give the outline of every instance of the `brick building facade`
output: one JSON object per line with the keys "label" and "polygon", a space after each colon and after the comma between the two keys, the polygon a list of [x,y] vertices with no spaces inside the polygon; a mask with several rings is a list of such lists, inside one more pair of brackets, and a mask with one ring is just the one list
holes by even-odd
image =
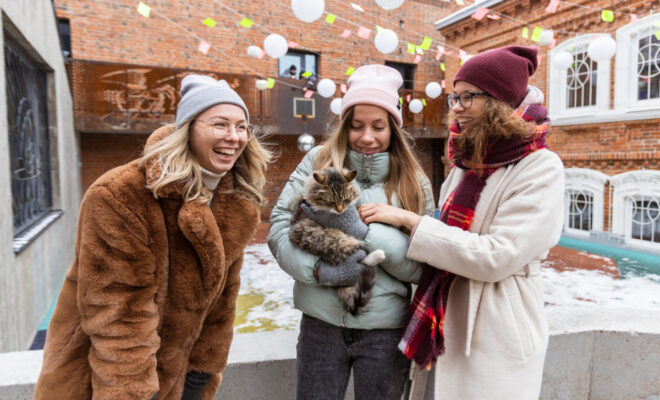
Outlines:
{"label": "brick building facade", "polygon": [[[660,35],[660,1],[627,0],[623,1],[603,0],[598,1],[560,2],[556,12],[545,11],[551,1],[542,0],[487,0],[477,5],[471,5],[437,21],[435,26],[443,35],[449,45],[472,54],[507,45],[536,45],[530,38],[524,38],[521,31],[526,27],[530,33],[536,26],[554,31],[556,47],[540,47],[540,64],[529,84],[539,87],[545,94],[553,126],[549,141],[550,148],[559,154],[567,170],[565,233],[592,239],[602,237],[653,252],[660,252]],[[588,57],[588,46],[597,35],[611,36],[617,43],[617,52],[608,62],[596,63]],[[445,56],[447,68],[446,77],[449,88],[459,66],[459,58]],[[554,66],[553,61],[558,54],[568,51],[574,61],[566,71]],[[470,17],[479,7],[487,8],[500,19],[484,18],[480,20]],[[600,17],[603,9],[614,11],[614,22],[606,22]]]}
{"label": "brick building facade", "polygon": [[[294,82],[279,78],[282,69],[277,60],[266,56],[261,59],[247,57],[246,48],[251,45],[262,46],[267,33],[277,33],[298,45],[293,51],[314,55],[317,77],[331,79],[338,85],[336,97],[341,96],[339,85],[347,81],[346,70],[363,64],[393,62],[414,71],[401,94],[403,98],[424,98],[424,86],[430,81],[441,81],[443,74],[433,52],[423,55],[419,64],[414,63],[415,55],[407,52],[405,42],[420,44],[424,36],[430,36],[437,45],[443,39],[433,26],[434,21],[454,10],[456,5],[440,1],[410,0],[394,11],[386,11],[371,1],[361,1],[365,13],[353,9],[348,2],[329,0],[325,2],[325,11],[337,17],[333,24],[324,21],[326,15],[314,23],[305,23],[294,17],[289,2],[211,0],[203,2],[189,2],[170,0],[145,1],[152,8],[148,19],[137,13],[137,0],[55,0],[56,12],[62,24],[70,30],[71,44],[70,72],[76,109],[76,127],[81,135],[83,186],[84,190],[105,171],[139,156],[148,133],[159,124],[173,121],[180,79],[190,71],[201,71],[226,79],[246,99],[253,123],[263,132],[269,132],[268,140],[279,154],[278,160],[269,167],[266,194],[270,205],[274,203],[287,178],[304,155],[297,149],[296,140],[303,131],[314,135],[318,143],[339,121],[329,110],[329,100],[314,94],[316,120],[305,122],[292,116],[289,109],[278,108],[280,103],[291,103],[291,97],[302,97],[302,90],[288,89],[287,84],[303,85],[305,81]],[[422,113],[412,114],[404,107],[405,128],[414,135],[417,154],[426,172],[433,181],[436,194],[444,177],[443,155],[445,146],[445,97],[426,99],[427,105]],[[377,51],[373,42],[376,25],[395,30],[401,43],[398,50],[386,56]],[[258,76],[276,78],[275,90],[259,92],[253,86]],[[356,36],[358,25],[372,29],[369,41]],[[213,46],[206,55],[197,50],[201,38]],[[255,22],[248,30],[238,24],[244,16]],[[208,16],[218,24],[211,28],[201,24]],[[261,212],[264,220],[268,218],[270,206]],[[346,29],[352,32],[349,38],[339,36]],[[165,77],[168,68],[173,71],[170,77]]]}

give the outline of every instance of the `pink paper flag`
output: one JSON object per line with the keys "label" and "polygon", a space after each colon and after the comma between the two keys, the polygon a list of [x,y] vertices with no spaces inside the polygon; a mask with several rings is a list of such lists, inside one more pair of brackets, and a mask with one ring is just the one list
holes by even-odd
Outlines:
{"label": "pink paper flag", "polygon": [[406,101],[409,103],[411,100],[411,95],[409,94],[407,95],[406,96]]}
{"label": "pink paper flag", "polygon": [[633,13],[631,15],[630,13],[631,23],[631,24],[635,24],[637,22],[638,18],[637,14]]}
{"label": "pink paper flag", "polygon": [[500,16],[496,14],[491,14],[487,15],[488,18],[494,20],[499,20],[500,18]]}
{"label": "pink paper flag", "polygon": [[481,20],[487,15],[489,11],[488,9],[484,7],[479,7],[476,12],[471,15],[471,17],[477,20]]}
{"label": "pink paper flag", "polygon": [[538,66],[539,64],[540,66],[542,59],[542,55],[537,55]]}
{"label": "pink paper flag", "polygon": [[209,43],[203,40],[202,40],[199,45],[198,50],[205,55],[207,54],[211,46]]}
{"label": "pink paper flag", "polygon": [[345,29],[341,35],[339,35],[343,38],[347,38],[351,35],[351,31],[346,29]]}
{"label": "pink paper flag", "polygon": [[441,82],[441,87],[444,88],[446,87],[446,82],[447,81],[443,80]]}
{"label": "pink paper flag", "polygon": [[465,51],[459,49],[459,58],[461,59],[465,59],[465,58],[467,54]]}
{"label": "pink paper flag", "polygon": [[293,41],[289,41],[287,45],[288,45],[289,48],[296,48],[298,47],[298,43],[297,43]]}
{"label": "pink paper flag", "polygon": [[420,55],[416,55],[413,62],[416,64],[417,64],[421,61],[421,57]]}
{"label": "pink paper flag", "polygon": [[550,45],[548,46],[550,50],[556,46],[557,40],[558,39],[554,38],[553,39]]}
{"label": "pink paper flag", "polygon": [[438,52],[435,57],[435,60],[438,61],[439,61],[442,55],[442,53]]}
{"label": "pink paper flag", "polygon": [[360,26],[358,31],[357,34],[360,37],[368,40],[370,36],[371,30],[367,28]]}
{"label": "pink paper flag", "polygon": [[258,59],[262,59],[266,54],[265,50],[264,50],[260,48],[260,56],[259,54]]}
{"label": "pink paper flag", "polygon": [[553,13],[556,12],[557,9],[560,2],[560,0],[551,0],[551,1],[545,10],[545,11],[549,13]]}
{"label": "pink paper flag", "polygon": [[445,51],[446,56],[447,55],[450,55],[454,52],[450,51]]}
{"label": "pink paper flag", "polygon": [[347,88],[346,84],[342,83],[340,86],[340,89],[342,93],[346,93],[347,92]]}
{"label": "pink paper flag", "polygon": [[364,12],[364,10],[360,5],[350,2],[352,3],[350,3],[353,8],[358,11],[363,12]]}
{"label": "pink paper flag", "polygon": [[308,99],[312,97],[314,93],[314,91],[310,90],[306,90],[304,96],[304,97]]}
{"label": "pink paper flag", "polygon": [[437,46],[438,50],[438,51],[440,54],[444,54],[445,53],[445,49],[444,46]]}

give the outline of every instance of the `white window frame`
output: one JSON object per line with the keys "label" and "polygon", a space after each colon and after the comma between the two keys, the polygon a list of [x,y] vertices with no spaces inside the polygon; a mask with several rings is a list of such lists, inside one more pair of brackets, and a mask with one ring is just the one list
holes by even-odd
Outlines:
{"label": "white window frame", "polygon": [[620,236],[624,238],[625,243],[644,249],[660,250],[660,244],[631,238],[632,218],[632,201],[648,198],[660,199],[660,171],[656,170],[639,170],[619,174],[610,178],[610,183],[613,191],[612,198],[612,233]]}
{"label": "white window frame", "polygon": [[565,191],[564,200],[565,204],[564,227],[564,232],[573,235],[589,237],[590,232],[578,229],[569,228],[569,202],[570,196],[568,195],[570,191],[580,191],[593,197],[592,220],[592,232],[602,232],[604,224],[604,196],[605,184],[609,179],[608,175],[595,170],[582,168],[567,168],[565,171]]}
{"label": "white window frame", "polygon": [[610,62],[599,62],[596,69],[597,81],[596,85],[597,91],[596,104],[590,107],[566,108],[567,70],[561,70],[554,66],[553,59],[558,53],[566,51],[573,53],[573,49],[588,45],[592,39],[601,36],[611,36],[607,34],[588,34],[567,40],[550,50],[548,68],[549,68],[547,85],[548,89],[548,96],[549,114],[553,125],[568,125],[593,122],[610,113],[610,91],[611,71]]}
{"label": "white window frame", "polygon": [[[637,61],[637,55],[639,48],[639,34],[655,24],[660,24],[660,14],[654,14],[640,19],[634,24],[628,24],[616,31],[617,51],[615,74],[615,94],[614,101],[617,114],[624,114],[624,119],[642,119],[650,117],[657,117],[660,106],[660,99],[638,100],[637,85],[638,80]],[[660,26],[655,26],[655,30],[660,30]]]}

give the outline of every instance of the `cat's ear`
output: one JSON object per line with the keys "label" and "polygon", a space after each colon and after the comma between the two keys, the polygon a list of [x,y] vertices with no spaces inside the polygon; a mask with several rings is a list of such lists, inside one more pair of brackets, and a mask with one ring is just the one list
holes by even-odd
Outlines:
{"label": "cat's ear", "polygon": [[344,176],[346,180],[346,182],[351,182],[357,175],[357,170],[351,170],[346,173],[344,173]]}
{"label": "cat's ear", "polygon": [[320,184],[324,184],[327,182],[328,178],[327,174],[325,172],[321,171],[317,172],[314,172],[313,175],[314,180]]}

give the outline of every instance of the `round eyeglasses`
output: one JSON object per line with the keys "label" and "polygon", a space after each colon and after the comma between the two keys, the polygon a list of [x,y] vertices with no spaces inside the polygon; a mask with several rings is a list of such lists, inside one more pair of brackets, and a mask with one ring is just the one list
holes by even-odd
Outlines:
{"label": "round eyeglasses", "polygon": [[220,120],[204,121],[199,119],[195,119],[195,121],[201,122],[211,127],[215,135],[223,137],[229,136],[232,128],[237,134],[241,138],[247,138],[249,141],[253,136],[253,126],[249,124],[244,123],[240,123],[236,125],[232,124],[225,120]]}
{"label": "round eyeglasses", "polygon": [[460,95],[454,94],[449,94],[447,97],[447,101],[450,108],[454,108],[458,103],[465,109],[469,109],[472,105],[474,97],[484,95],[488,96],[488,93],[484,91],[480,92],[464,91]]}

